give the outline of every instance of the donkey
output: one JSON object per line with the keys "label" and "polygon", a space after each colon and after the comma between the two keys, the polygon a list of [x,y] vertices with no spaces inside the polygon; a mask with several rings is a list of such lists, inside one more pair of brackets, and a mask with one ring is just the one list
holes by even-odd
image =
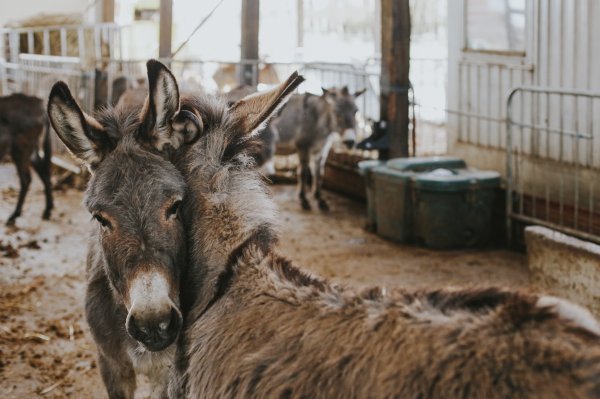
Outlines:
{"label": "donkey", "polygon": [[[31,165],[43,182],[46,201],[45,209],[42,216],[44,220],[49,220],[53,206],[52,188],[50,175],[51,171],[51,159],[52,155],[49,125],[42,99],[18,93],[0,98],[0,162],[10,148],[11,156],[16,166],[20,182],[20,190],[15,210],[7,220],[6,225],[10,226],[15,224],[17,218],[21,215],[22,209],[31,181],[30,167]],[[43,158],[39,155],[40,139],[43,152]]]}
{"label": "donkey", "polygon": [[148,148],[143,148],[138,142],[149,142],[144,136],[159,135],[173,124],[183,143],[187,128],[198,129],[199,120],[192,118],[192,124],[188,121],[186,111],[164,114],[165,105],[172,109],[171,99],[163,97],[162,88],[156,88],[156,79],[152,79],[151,91],[159,94],[150,96],[143,109],[107,108],[93,117],[84,113],[77,104],[66,85],[61,82],[55,84],[49,96],[48,111],[51,122],[59,137],[71,152],[88,166],[92,174],[86,192],[85,205],[97,222],[90,240],[86,266],[87,282],[85,314],[97,347],[100,372],[110,398],[133,398],[136,387],[136,374],[146,374],[152,383],[152,397],[167,398],[166,388],[175,350],[174,344],[183,323],[180,302],[180,276],[185,265],[186,243],[180,208],[186,190],[184,178],[159,152],[180,144],[160,140]]}
{"label": "donkey", "polygon": [[326,161],[334,139],[333,132],[339,132],[344,143],[351,149],[356,139],[356,114],[358,110],[355,100],[359,96],[364,93],[364,89],[351,95],[346,86],[340,90],[334,89],[329,90],[323,89],[323,96],[317,96],[309,94],[299,95],[291,98],[288,104],[276,118],[270,123],[269,128],[275,131],[274,135],[277,139],[276,153],[283,153],[293,145],[298,155],[300,164],[299,195],[302,208],[309,211],[311,207],[306,195],[311,187],[314,174],[314,195],[320,210],[327,211],[329,207],[322,194],[323,175]]}
{"label": "donkey", "polygon": [[306,274],[276,252],[275,209],[252,159],[257,148],[256,134],[302,80],[297,74],[273,91],[246,98],[230,106],[208,97],[178,100],[177,83],[166,67],[155,61],[148,62],[150,86],[159,88],[158,98],[170,100],[157,120],[168,121],[170,116],[186,112],[191,121],[177,123],[202,127],[199,137],[189,140],[166,122],[162,131],[156,129],[140,136],[151,145],[164,142],[176,144],[167,151],[186,181],[188,191],[181,210],[188,237],[189,262],[184,279],[190,308],[187,312],[183,334],[179,341],[176,365],[170,384],[170,397],[319,398],[401,397],[406,398],[600,398],[600,325],[587,310],[557,298],[496,288],[408,291],[375,288],[358,292]]}
{"label": "donkey", "polygon": [[[275,170],[272,164],[272,158],[274,154],[287,155],[297,152],[299,159],[299,195],[302,208],[306,210],[311,210],[310,202],[306,199],[307,192],[311,189],[314,173],[315,179],[314,193],[320,209],[326,211],[330,208],[322,195],[322,178],[327,157],[333,143],[333,137],[331,133],[338,131],[342,134],[342,140],[348,148],[353,147],[356,139],[356,114],[358,110],[355,99],[364,93],[366,89],[361,90],[351,94],[346,86],[341,89],[323,89],[323,96],[308,94],[292,96],[287,105],[282,110],[268,125],[265,129],[259,132],[259,137],[263,150],[260,155],[258,167],[264,164],[267,174],[274,174]],[[251,86],[240,86],[223,95],[230,105],[240,99],[255,92]]]}

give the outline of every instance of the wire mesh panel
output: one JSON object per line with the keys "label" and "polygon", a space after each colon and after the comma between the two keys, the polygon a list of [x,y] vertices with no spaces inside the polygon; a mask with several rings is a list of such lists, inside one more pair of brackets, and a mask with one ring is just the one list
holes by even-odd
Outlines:
{"label": "wire mesh panel", "polygon": [[534,87],[518,87],[511,91],[507,103],[507,217],[509,237],[512,230],[512,221],[516,220],[543,225],[593,241],[600,242],[600,198],[599,194],[600,158],[597,154],[600,146],[600,93],[559,90]]}

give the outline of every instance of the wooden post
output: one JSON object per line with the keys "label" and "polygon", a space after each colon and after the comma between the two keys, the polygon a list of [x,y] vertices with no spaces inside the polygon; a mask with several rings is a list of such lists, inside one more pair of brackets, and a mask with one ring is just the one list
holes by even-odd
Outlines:
{"label": "wooden post", "polygon": [[242,0],[241,43],[241,60],[245,62],[251,62],[242,65],[240,77],[240,84],[256,86],[258,82],[259,36],[259,0]]}
{"label": "wooden post", "polygon": [[172,12],[173,0],[160,0],[160,15],[159,38],[159,58],[170,58],[172,51],[171,47],[172,43]]}
{"label": "wooden post", "polygon": [[304,0],[296,0],[297,4],[297,48],[304,48]]}
{"label": "wooden post", "polygon": [[102,5],[102,22],[114,22],[115,18],[115,0],[103,0]]}
{"label": "wooden post", "polygon": [[409,157],[409,103],[408,94],[409,82],[410,40],[410,21],[409,0],[381,0],[381,36],[382,56],[380,86],[380,109],[381,119],[386,121],[387,125],[390,143],[390,157]]}

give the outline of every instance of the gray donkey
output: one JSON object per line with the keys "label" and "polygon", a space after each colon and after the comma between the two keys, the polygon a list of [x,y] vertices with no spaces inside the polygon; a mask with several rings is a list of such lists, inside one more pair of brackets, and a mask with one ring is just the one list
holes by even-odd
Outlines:
{"label": "gray donkey", "polygon": [[[107,108],[94,118],[82,112],[64,83],[56,83],[50,94],[48,112],[53,126],[60,138],[75,156],[86,163],[92,174],[86,193],[85,204],[97,223],[90,239],[86,270],[87,282],[85,314],[97,347],[100,371],[110,399],[134,397],[137,374],[147,374],[152,384],[152,397],[165,399],[168,378],[175,350],[174,342],[182,326],[179,286],[186,255],[184,229],[179,208],[185,194],[185,181],[173,165],[162,158],[159,152],[180,145],[161,138],[165,131],[173,129],[184,142],[187,129],[199,130],[200,120],[183,112],[169,113],[179,101],[172,102],[171,94],[177,87],[163,87],[156,77],[151,77],[151,95],[142,110]],[[139,142],[153,142],[145,150]]]}
{"label": "gray donkey", "polygon": [[[274,91],[242,99],[231,106],[207,97],[173,101],[165,115],[176,115],[184,111],[201,119],[202,131],[194,143],[173,129],[143,135],[150,144],[165,141],[182,144],[174,152],[169,148],[171,159],[185,178],[189,190],[182,209],[189,239],[189,255],[184,287],[190,306],[179,345],[175,371],[170,383],[171,398],[508,398],[600,398],[600,325],[586,310],[561,299],[496,288],[388,292],[380,287],[357,292],[309,275],[276,253],[275,209],[252,158],[259,147],[254,137],[302,78],[294,75]],[[148,74],[159,82],[150,85],[164,89],[163,98],[177,99],[176,82],[166,67],[151,60]]]}
{"label": "gray donkey", "polygon": [[[49,124],[42,99],[17,93],[8,96],[0,97],[0,161],[9,152],[17,169],[20,185],[20,190],[15,210],[6,221],[8,226],[14,225],[17,218],[21,215],[22,209],[31,181],[30,165],[43,181],[46,203],[42,218],[46,220],[50,218],[53,205],[51,178],[51,163],[52,153]],[[40,146],[43,150],[43,159],[39,154]]]}
{"label": "gray donkey", "polygon": [[[297,153],[299,158],[299,195],[302,208],[308,211],[311,207],[306,195],[311,189],[314,175],[314,195],[320,209],[326,211],[329,207],[322,194],[323,175],[326,159],[333,143],[333,133],[338,132],[342,135],[342,139],[348,147],[352,147],[356,139],[356,114],[358,110],[355,99],[364,93],[366,89],[361,90],[351,94],[346,86],[341,89],[323,89],[323,95],[319,96],[308,94],[293,95],[277,116],[258,134],[263,150],[258,156],[257,162],[259,166],[266,162],[267,173],[275,174],[274,169],[270,162],[274,154],[285,155]],[[231,104],[249,94],[253,89],[248,86],[240,86],[225,95],[226,100]]]}

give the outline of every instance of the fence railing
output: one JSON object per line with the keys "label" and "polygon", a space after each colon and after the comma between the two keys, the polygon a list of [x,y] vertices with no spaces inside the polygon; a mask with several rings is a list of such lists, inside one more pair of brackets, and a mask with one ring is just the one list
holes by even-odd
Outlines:
{"label": "fence railing", "polygon": [[94,84],[95,80],[94,71],[86,71],[81,69],[81,60],[77,57],[67,57],[26,54],[20,54],[16,63],[0,60],[1,93],[5,95],[16,92],[20,92],[42,98],[46,98],[53,84],[60,79],[67,82],[72,92],[83,108],[90,113],[94,108]]}
{"label": "fence railing", "polygon": [[6,28],[0,29],[0,58],[4,58],[11,62],[17,62],[20,54],[36,54],[49,56],[78,57],[84,62],[92,62],[103,57],[114,58],[122,56],[121,39],[121,26],[113,23],[99,23],[101,24],[52,26],[19,28]]}
{"label": "fence railing", "polygon": [[[322,87],[328,88],[346,86],[352,92],[366,89],[365,93],[356,100],[360,111],[359,128],[365,129],[369,119],[378,120],[380,115],[379,92],[379,65],[375,63],[360,65],[337,63],[298,63],[242,61],[238,62],[187,59],[162,59],[164,63],[168,64],[180,84],[182,92],[206,91],[211,92],[226,91],[237,86],[242,74],[250,74],[252,79],[260,88],[278,83],[295,70],[300,70],[307,80],[300,90],[316,92]],[[64,56],[67,47],[59,46],[60,55],[18,54],[16,60],[2,61],[2,94],[20,91],[42,97],[46,96],[53,82],[60,79],[65,80],[78,92],[78,98],[87,111],[93,110],[95,105],[101,104],[112,98],[113,80],[123,76],[146,81],[146,60],[134,60],[105,56],[105,47],[84,46],[86,50],[77,52],[91,56],[92,62],[81,57]],[[411,79],[414,84],[410,94],[411,112],[411,135],[410,142],[412,155],[429,155],[446,153],[445,119],[446,59],[413,59],[411,66]],[[47,38],[54,31],[52,27],[1,31],[0,33],[13,38],[33,37],[42,30]],[[120,31],[110,24],[89,26],[93,36],[102,39],[95,42],[102,44],[111,34],[118,35]],[[56,27],[61,37],[65,37],[72,27]],[[10,52],[23,50],[20,44],[10,47]],[[75,31],[85,33],[88,27],[80,27]],[[110,46],[109,54],[113,54],[114,46]],[[41,52],[49,52],[46,46]]]}
{"label": "fence railing", "polygon": [[506,104],[506,128],[507,230],[510,238],[513,220],[543,225],[595,242],[600,242],[600,193],[598,189],[600,184],[600,125],[600,93],[521,86],[511,91]]}

